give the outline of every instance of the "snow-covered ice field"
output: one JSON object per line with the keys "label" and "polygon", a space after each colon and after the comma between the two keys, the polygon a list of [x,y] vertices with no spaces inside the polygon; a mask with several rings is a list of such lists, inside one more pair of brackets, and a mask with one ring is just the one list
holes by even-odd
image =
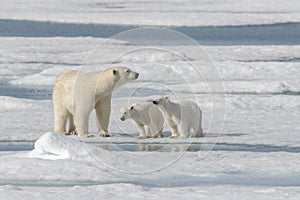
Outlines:
{"label": "snow-covered ice field", "polygon": [[[300,3],[296,1],[228,1],[224,2],[206,1],[112,1],[35,1],[26,2],[1,0],[0,24],[5,25],[5,30],[0,28],[0,194],[0,199],[176,199],[300,199],[300,78],[300,48],[298,39]],[[112,65],[126,65],[139,72],[140,76],[137,82],[123,86],[114,93],[109,130],[113,137],[107,138],[94,137],[83,140],[73,135],[67,137],[53,133],[53,108],[51,98],[52,87],[58,75],[71,69],[90,70],[101,70]],[[196,101],[203,111],[203,122],[204,138],[174,139],[165,138],[140,140],[136,139],[137,131],[129,121],[123,122],[119,121],[119,108],[125,105],[168,93],[175,101],[176,97]],[[107,35],[135,26],[176,26],[175,30],[187,31],[197,42],[207,44],[203,47],[190,43],[183,45],[175,37],[162,39],[152,34],[141,39],[119,35],[109,39],[82,32],[82,28],[72,30],[74,34],[63,35],[66,29],[55,25],[56,32],[47,36],[38,30],[45,23],[68,23],[78,27],[87,24],[100,28],[105,24],[115,24],[114,30],[102,31]],[[219,32],[218,26],[228,26],[240,38],[231,43],[226,37],[214,42],[214,37],[198,34],[197,27],[203,31],[200,26],[208,26],[211,32]],[[262,33],[266,30],[262,24],[268,24],[275,32],[263,42],[258,34],[250,40],[234,26],[253,25],[257,26],[246,26],[253,34],[259,26]],[[280,33],[276,34],[277,23],[287,23],[294,31],[287,30],[288,39],[280,27]],[[96,135],[95,113],[91,113],[90,133]],[[11,27],[20,22],[21,31]],[[150,46],[152,38],[157,39],[154,46]],[[28,23],[34,25],[34,29],[27,28]],[[170,135],[166,126],[164,135]],[[172,44],[167,44],[168,39],[172,40]],[[147,29],[151,34],[154,29]],[[21,36],[22,29],[26,34]],[[248,41],[246,46],[243,40]]]}
{"label": "snow-covered ice field", "polygon": [[298,0],[290,0],[286,1],[276,0],[266,0],[262,1],[258,0],[241,0],[237,1],[231,0],[227,1],[191,0],[180,0],[176,1],[168,0],[154,0],[150,1],[140,0],[131,0],[127,1],[123,0],[102,0],[104,1],[90,0],[85,1],[77,0],[70,0],[62,1],[58,0],[48,1],[32,0],[29,2],[24,3],[17,0],[1,0],[2,5],[0,9],[0,19],[28,20],[35,20],[77,23],[119,24],[132,25],[142,25],[151,26],[155,25],[162,26],[213,26],[236,25],[267,24],[282,23],[299,22],[300,18],[299,14],[300,6]]}

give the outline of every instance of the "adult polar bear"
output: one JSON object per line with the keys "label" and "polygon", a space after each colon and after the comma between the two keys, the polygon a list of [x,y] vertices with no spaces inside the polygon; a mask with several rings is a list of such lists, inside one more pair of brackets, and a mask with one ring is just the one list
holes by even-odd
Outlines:
{"label": "adult polar bear", "polygon": [[[53,89],[53,99],[55,123],[54,132],[58,133],[67,134],[77,133],[81,136],[88,137],[89,116],[92,110],[95,109],[99,134],[100,136],[109,137],[108,130],[109,119],[111,108],[111,100],[112,92],[117,88],[138,78],[139,74],[126,67],[112,67],[103,71],[86,73],[74,70],[65,73],[58,77]],[[69,121],[69,130],[66,132],[67,121]]]}

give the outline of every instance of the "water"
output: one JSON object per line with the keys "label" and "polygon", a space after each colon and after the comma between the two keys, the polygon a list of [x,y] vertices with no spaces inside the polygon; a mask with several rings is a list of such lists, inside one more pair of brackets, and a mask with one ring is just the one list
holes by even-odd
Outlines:
{"label": "water", "polygon": [[[185,143],[177,143],[179,144],[173,143],[168,144],[152,143],[120,143],[122,144],[114,143],[88,143],[98,147],[110,151],[117,151],[140,152],[181,152],[188,151],[186,152],[215,151],[232,151],[259,152],[263,153],[272,152],[281,152],[296,153],[300,153],[300,148],[298,147],[277,146],[271,145],[261,145],[239,144],[231,144],[223,143],[213,144],[209,144],[191,143],[193,144]],[[34,141],[0,141],[0,151],[28,151],[33,150],[34,146]]]}
{"label": "water", "polygon": [[188,152],[211,151],[231,151],[262,152],[283,152],[296,153],[300,153],[300,148],[298,147],[272,146],[274,145],[260,145],[238,144],[229,144],[223,143],[215,144],[196,144],[198,143],[190,144],[149,144],[145,143],[139,144],[128,144],[98,144],[94,145],[106,150],[113,151],[128,151],[130,152],[135,151],[139,151],[154,152],[152,151],[161,152],[182,152],[186,151]]}
{"label": "water", "polygon": [[0,84],[0,96],[8,96],[18,98],[23,98],[37,100],[48,100],[52,99],[52,87],[48,86],[33,86],[27,85],[29,86],[24,86],[5,84]]}
{"label": "water", "polygon": [[13,151],[28,151],[33,150],[34,146],[34,141],[0,141],[0,152]]}
{"label": "water", "polygon": [[[281,24],[241,26],[201,27],[166,27],[183,33],[189,36],[198,42],[203,45],[300,45],[300,23],[284,23]],[[42,22],[22,20],[0,20],[0,37],[59,37],[97,37],[108,38],[123,31],[126,31],[134,28],[138,28],[138,26],[107,25],[87,24],[56,23],[54,22]],[[148,42],[147,38],[147,34],[141,34],[141,36],[132,38],[127,38],[130,44],[141,45],[147,45]],[[158,38],[157,43],[159,45],[167,45],[166,38]],[[174,39],[174,41],[167,41],[171,44],[175,45],[179,42]],[[152,46],[156,41],[152,41]]]}

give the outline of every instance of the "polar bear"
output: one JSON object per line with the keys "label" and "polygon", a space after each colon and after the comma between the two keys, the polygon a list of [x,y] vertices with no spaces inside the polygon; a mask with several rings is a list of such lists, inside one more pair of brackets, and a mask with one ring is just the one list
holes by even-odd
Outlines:
{"label": "polar bear", "polygon": [[167,122],[171,131],[171,138],[175,138],[179,137],[182,138],[186,138],[190,136],[191,128],[194,132],[196,137],[203,137],[202,127],[202,112],[200,108],[199,108],[197,104],[191,101],[184,100],[178,103],[175,103],[171,101],[169,96],[163,96],[153,100],[153,104],[158,106],[163,112]]}
{"label": "polar bear", "polygon": [[164,118],[159,108],[153,105],[152,101],[147,101],[149,102],[144,102],[133,104],[130,106],[121,108],[120,111],[121,115],[120,120],[124,121],[127,119],[131,119],[132,121],[136,126],[138,130],[140,135],[138,137],[139,139],[150,138],[150,137],[159,138],[163,137],[162,130],[163,130]]}
{"label": "polar bear", "polygon": [[[89,116],[92,110],[95,109],[99,134],[101,136],[109,137],[108,128],[111,107],[111,100],[112,92],[117,88],[138,78],[139,73],[133,71],[126,67],[113,67],[99,72],[91,72],[87,73],[79,71],[73,70],[67,72],[58,77],[53,89],[53,100],[55,124],[54,132],[59,133],[68,134],[77,133],[81,136],[88,137]],[[69,119],[69,130],[66,132],[66,126]]]}

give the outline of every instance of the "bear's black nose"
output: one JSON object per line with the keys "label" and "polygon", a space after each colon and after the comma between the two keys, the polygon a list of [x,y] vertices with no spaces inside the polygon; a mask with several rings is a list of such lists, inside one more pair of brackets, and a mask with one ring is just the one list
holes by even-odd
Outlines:
{"label": "bear's black nose", "polygon": [[159,103],[157,101],[153,101],[153,104],[157,105]]}
{"label": "bear's black nose", "polygon": [[139,73],[136,73],[135,75],[135,79],[138,79],[139,75]]}
{"label": "bear's black nose", "polygon": [[125,118],[123,117],[120,118],[121,121],[125,121]]}

